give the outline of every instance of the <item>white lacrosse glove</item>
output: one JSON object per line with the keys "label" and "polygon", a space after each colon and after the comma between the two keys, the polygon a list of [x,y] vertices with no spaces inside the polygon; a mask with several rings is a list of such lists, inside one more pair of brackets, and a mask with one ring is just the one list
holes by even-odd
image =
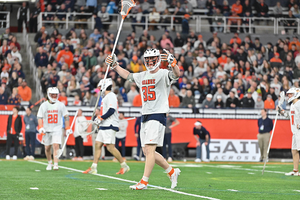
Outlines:
{"label": "white lacrosse glove", "polygon": [[100,125],[103,119],[99,116],[100,117],[96,117],[94,120],[94,121],[97,126],[101,126]]}
{"label": "white lacrosse glove", "polygon": [[66,128],[66,134],[67,136],[73,133],[72,129],[68,128],[67,130]]}
{"label": "white lacrosse glove", "polygon": [[163,61],[167,61],[171,67],[175,67],[177,63],[177,60],[176,59],[168,50],[164,49],[162,50],[167,54],[163,54],[162,53],[161,58]]}
{"label": "white lacrosse glove", "polygon": [[113,69],[117,66],[115,65],[116,63],[116,56],[114,53],[113,56],[109,55],[105,60],[105,63],[109,66],[110,66],[111,69]]}
{"label": "white lacrosse glove", "polygon": [[45,134],[46,132],[44,128],[42,127],[40,128],[39,128],[38,132],[39,130],[39,134]]}

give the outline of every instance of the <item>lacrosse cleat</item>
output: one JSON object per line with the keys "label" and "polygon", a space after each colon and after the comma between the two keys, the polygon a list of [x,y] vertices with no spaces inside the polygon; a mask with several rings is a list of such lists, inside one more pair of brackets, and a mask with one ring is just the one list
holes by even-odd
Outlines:
{"label": "lacrosse cleat", "polygon": [[130,170],[130,168],[127,164],[126,167],[120,169],[120,171],[115,174],[124,174]]}
{"label": "lacrosse cleat", "polygon": [[135,190],[142,190],[147,189],[147,186],[148,182],[141,180],[141,181],[134,185],[130,186],[130,189]]}
{"label": "lacrosse cleat", "polygon": [[174,171],[170,176],[170,173],[168,173],[168,175],[172,184],[171,185],[171,189],[174,189],[177,185],[177,181],[178,177],[180,174],[181,170],[179,168],[173,169],[172,169],[171,173],[174,169]]}
{"label": "lacrosse cleat", "polygon": [[52,170],[52,164],[48,164],[46,168],[46,170]]}
{"label": "lacrosse cleat", "polygon": [[58,165],[54,165],[53,170],[57,170],[55,171],[59,170],[59,169]]}
{"label": "lacrosse cleat", "polygon": [[291,171],[293,172],[285,173],[286,176],[300,176],[300,174],[298,170],[297,171],[295,170]]}
{"label": "lacrosse cleat", "polygon": [[97,174],[97,169],[93,167],[89,167],[86,171],[82,172],[85,174]]}
{"label": "lacrosse cleat", "polygon": [[11,159],[9,155],[6,155],[6,160],[10,160]]}

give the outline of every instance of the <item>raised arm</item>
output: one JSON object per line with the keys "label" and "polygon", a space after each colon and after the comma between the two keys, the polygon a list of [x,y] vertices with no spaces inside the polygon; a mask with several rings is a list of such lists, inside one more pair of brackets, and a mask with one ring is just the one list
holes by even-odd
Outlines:
{"label": "raised arm", "polygon": [[128,79],[128,77],[130,73],[128,70],[124,69],[123,68],[119,66],[119,64],[116,60],[116,56],[115,54],[112,56],[110,55],[106,58],[105,63],[108,65],[106,66],[111,66],[111,69],[114,69],[122,78],[127,79]]}

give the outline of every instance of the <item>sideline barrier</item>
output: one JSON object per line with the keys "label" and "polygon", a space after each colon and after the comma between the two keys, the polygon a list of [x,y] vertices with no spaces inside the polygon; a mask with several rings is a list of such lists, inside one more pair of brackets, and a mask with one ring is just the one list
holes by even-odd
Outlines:
{"label": "sideline barrier", "polygon": [[[204,127],[210,132],[211,138],[216,140],[220,139],[227,140],[237,140],[237,142],[244,140],[257,140],[258,129],[257,120],[253,119],[209,119],[185,118],[187,119],[179,118],[176,119],[181,123],[172,130],[172,143],[188,143],[188,148],[196,148],[196,143],[195,139],[193,135],[193,130],[194,124],[198,119],[202,122]],[[273,149],[291,149],[292,134],[290,128],[290,124],[289,120],[278,120],[277,123],[271,147]],[[136,139],[134,133],[134,128],[135,120],[129,120],[128,124],[126,142],[126,147],[135,147],[137,144]],[[0,115],[0,121],[5,122],[5,125],[0,126],[0,137],[6,136],[6,123],[11,110],[4,115]],[[84,142],[84,146],[92,146],[92,141],[91,136],[88,136],[86,142]],[[69,138],[67,145],[75,145],[75,140],[73,134]],[[24,133],[25,124],[23,125],[22,133]],[[37,137],[41,140],[41,137],[38,133]],[[73,119],[73,115],[70,118],[71,122]],[[25,115],[25,112],[22,112],[21,115]],[[85,117],[89,120],[91,117]],[[240,145],[244,145],[241,142]]]}

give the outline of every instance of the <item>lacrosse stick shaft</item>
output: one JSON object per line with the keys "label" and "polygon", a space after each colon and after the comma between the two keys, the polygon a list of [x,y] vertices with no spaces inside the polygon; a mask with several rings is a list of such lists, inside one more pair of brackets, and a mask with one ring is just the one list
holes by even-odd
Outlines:
{"label": "lacrosse stick shaft", "polygon": [[274,125],[272,131],[272,132],[269,143],[266,157],[264,162],[263,171],[262,169],[262,174],[263,176],[264,172],[266,165],[270,149],[271,144],[275,129],[278,116],[278,111],[276,114]]}
{"label": "lacrosse stick shaft", "polygon": [[[65,140],[65,141],[60,151],[56,156],[58,159],[62,154],[68,140],[70,134],[68,134],[66,139]],[[73,119],[70,129],[72,129],[76,119],[77,118],[78,110],[77,110]]]}
{"label": "lacrosse stick shaft", "polygon": [[136,119],[136,117],[134,117],[125,119],[126,121],[127,119],[127,121]]}
{"label": "lacrosse stick shaft", "polygon": [[[108,72],[109,70],[109,66],[107,66],[107,67],[103,81],[103,84],[101,85],[101,90],[99,96],[98,94],[98,98],[94,109],[93,114],[91,119],[93,120],[93,119],[95,115],[96,109],[98,105],[100,98],[103,88],[103,85],[104,84],[107,77]],[[122,18],[118,32],[116,36],[116,38],[113,48],[111,55],[112,56],[114,55],[115,49],[116,48],[119,37],[123,24],[124,19]]]}

